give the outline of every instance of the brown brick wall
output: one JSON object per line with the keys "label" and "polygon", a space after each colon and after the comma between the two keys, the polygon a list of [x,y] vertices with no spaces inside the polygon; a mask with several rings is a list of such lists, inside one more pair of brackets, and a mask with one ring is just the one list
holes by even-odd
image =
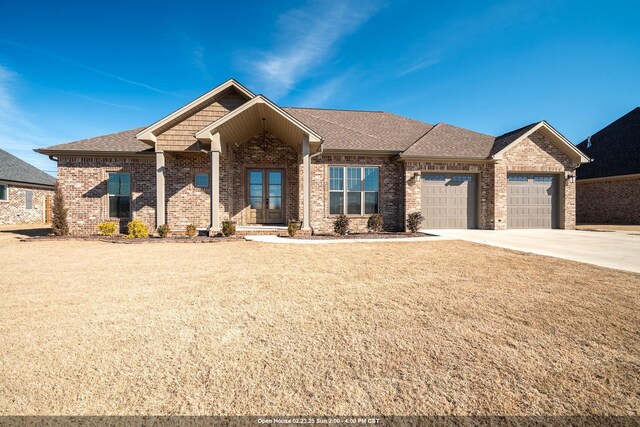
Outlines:
{"label": "brown brick wall", "polygon": [[575,161],[562,151],[545,136],[541,131],[537,131],[529,137],[514,145],[505,152],[502,159],[496,164],[495,173],[495,213],[496,229],[507,229],[507,173],[534,172],[558,174],[558,188],[561,217],[559,219],[560,228],[575,229],[575,183],[570,183],[566,178],[569,174],[574,174],[576,166]]}
{"label": "brown brick wall", "polygon": [[[39,188],[20,186],[7,183],[8,187],[8,201],[0,201],[0,225],[8,225],[32,223],[43,222],[45,219],[45,197],[50,195],[52,200],[53,191]],[[32,209],[26,209],[26,190],[32,191]]]}
{"label": "brown brick wall", "polygon": [[406,186],[405,205],[405,218],[409,213],[421,211],[421,180],[419,174],[417,178],[415,173],[434,171],[439,171],[453,173],[459,172],[475,174],[478,178],[480,205],[478,224],[481,229],[493,229],[493,210],[494,206],[493,201],[494,175],[493,164],[489,163],[440,162],[412,161],[405,161],[405,168],[404,181]]}
{"label": "brown brick wall", "polygon": [[[65,203],[68,209],[68,216],[70,232],[77,235],[96,233],[96,227],[99,223],[109,220],[108,211],[107,182],[108,172],[115,171],[131,172],[132,200],[132,218],[138,218],[145,222],[151,231],[155,229],[156,184],[155,175],[155,158],[106,158],[84,157],[66,157],[60,156],[58,162],[58,179],[65,198]],[[119,222],[123,230],[130,219],[112,219]]]}
{"label": "brown brick wall", "polygon": [[210,175],[210,156],[205,153],[165,153],[165,185],[166,221],[172,230],[185,230],[187,225],[192,224],[199,228],[207,228],[210,224],[210,188],[203,188],[195,187],[195,173],[206,173]]}
{"label": "brown brick wall", "polygon": [[577,181],[577,222],[584,224],[640,224],[640,176],[628,179],[590,182]]}
{"label": "brown brick wall", "polygon": [[[311,172],[311,226],[315,233],[333,233],[333,223],[335,216],[329,215],[329,194],[328,169],[329,165],[360,166],[379,166],[379,209],[384,217],[385,229],[391,231],[403,230],[403,186],[402,182],[403,170],[403,165],[392,157],[386,156],[321,155],[312,159]],[[355,232],[366,232],[366,226],[369,215],[364,216],[356,215],[348,215],[350,219],[350,229]],[[302,167],[299,168],[302,174]]]}

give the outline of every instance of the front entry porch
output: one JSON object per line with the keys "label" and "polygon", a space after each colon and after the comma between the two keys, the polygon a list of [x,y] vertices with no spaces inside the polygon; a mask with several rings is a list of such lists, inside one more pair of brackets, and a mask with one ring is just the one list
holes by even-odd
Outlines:
{"label": "front entry porch", "polygon": [[[269,101],[257,97],[196,133],[198,143],[187,152],[156,151],[157,226],[167,223],[175,231],[192,223],[202,228],[205,214],[209,219],[208,229],[210,234],[219,233],[223,221],[235,221],[238,234],[249,232],[287,234],[286,226],[289,220],[300,221],[302,230],[310,230],[310,177],[311,155],[319,149],[320,138],[277,107],[271,105]],[[280,229],[241,229],[254,226],[284,226]],[[196,185],[197,180],[210,184],[205,187]],[[197,200],[194,204],[189,204],[188,200]]]}

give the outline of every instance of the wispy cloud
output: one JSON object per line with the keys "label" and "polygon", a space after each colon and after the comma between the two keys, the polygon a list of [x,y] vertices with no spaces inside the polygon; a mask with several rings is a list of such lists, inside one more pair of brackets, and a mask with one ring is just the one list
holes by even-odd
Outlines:
{"label": "wispy cloud", "polygon": [[381,8],[380,3],[375,1],[364,1],[347,0],[340,2],[322,1],[308,4],[301,8],[288,11],[278,18],[276,31],[278,36],[273,49],[258,55],[261,59],[249,62],[271,95],[275,97],[286,95],[296,84],[307,76],[313,69],[317,69],[333,55],[338,43],[346,36],[354,32]]}
{"label": "wispy cloud", "polygon": [[20,109],[16,103],[11,89],[18,79],[18,74],[0,64],[0,148],[7,150],[44,171],[55,173],[55,164],[43,156],[32,152],[33,148],[54,143],[52,139],[48,138],[43,130],[25,118],[26,114]]}
{"label": "wispy cloud", "polygon": [[314,87],[305,93],[304,97],[296,104],[302,107],[324,107],[328,101],[335,101],[336,94],[340,92],[352,77],[354,72],[348,71],[332,78],[319,85]]}
{"label": "wispy cloud", "polygon": [[104,71],[59,55],[33,48],[8,40],[0,39],[0,43],[33,53],[39,55],[49,57],[85,70],[131,85],[143,88],[157,93],[182,98],[182,96],[174,93],[169,92],[141,82],[136,81]]}

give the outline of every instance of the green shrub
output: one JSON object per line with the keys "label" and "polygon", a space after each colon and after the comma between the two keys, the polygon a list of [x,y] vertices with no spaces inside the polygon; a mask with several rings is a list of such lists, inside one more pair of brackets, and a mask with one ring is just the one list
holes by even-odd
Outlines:
{"label": "green shrub", "polygon": [[223,221],[222,224],[222,231],[223,235],[227,237],[235,234],[236,232],[236,227],[235,222],[231,221]]}
{"label": "green shrub", "polygon": [[186,234],[188,237],[192,237],[196,236],[197,232],[196,226],[193,224],[189,224],[186,228]]}
{"label": "green shrub", "polygon": [[334,232],[340,235],[346,235],[349,231],[349,225],[350,221],[348,217],[343,214],[339,214],[341,215],[338,215],[334,222]]}
{"label": "green shrub", "polygon": [[148,229],[146,225],[140,220],[134,219],[127,224],[127,232],[128,230],[127,238],[148,238]]}
{"label": "green shrub", "polygon": [[371,232],[375,232],[377,233],[382,232],[384,226],[384,222],[383,215],[379,213],[376,213],[371,215],[368,219],[367,224],[367,229]]}
{"label": "green shrub", "polygon": [[97,227],[100,235],[107,236],[113,236],[116,232],[118,227],[118,223],[111,221],[107,221],[105,222],[99,223]]}
{"label": "green shrub", "polygon": [[158,235],[162,238],[166,238],[169,234],[171,230],[168,224],[163,224],[157,228]]}
{"label": "green shrub", "polygon": [[423,215],[419,212],[413,212],[408,215],[407,220],[407,227],[410,231],[414,233],[418,231],[422,222],[424,219]]}
{"label": "green shrub", "polygon": [[288,224],[288,234],[290,237],[294,237],[296,235],[297,231],[299,228],[299,221],[294,220],[290,220]]}

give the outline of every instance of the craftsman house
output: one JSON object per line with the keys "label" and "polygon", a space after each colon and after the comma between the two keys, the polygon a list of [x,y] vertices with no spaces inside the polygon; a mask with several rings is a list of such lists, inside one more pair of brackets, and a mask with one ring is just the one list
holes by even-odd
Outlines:
{"label": "craftsman house", "polygon": [[296,219],[304,230],[317,233],[331,232],[334,218],[342,212],[350,217],[352,230],[364,230],[370,214],[382,213],[387,230],[404,230],[407,214],[420,210],[425,217],[422,228],[573,228],[575,224],[575,170],[589,159],[544,120],[496,137],[441,123],[434,125],[384,112],[280,107],[262,95],[256,95],[236,81],[231,79],[150,126],[35,150],[58,161],[58,176],[69,210],[71,233],[95,233],[97,223],[115,219],[123,224],[136,217],[153,229],[166,222],[176,232],[191,224],[216,234],[224,220],[234,220],[239,227],[270,229]]}

